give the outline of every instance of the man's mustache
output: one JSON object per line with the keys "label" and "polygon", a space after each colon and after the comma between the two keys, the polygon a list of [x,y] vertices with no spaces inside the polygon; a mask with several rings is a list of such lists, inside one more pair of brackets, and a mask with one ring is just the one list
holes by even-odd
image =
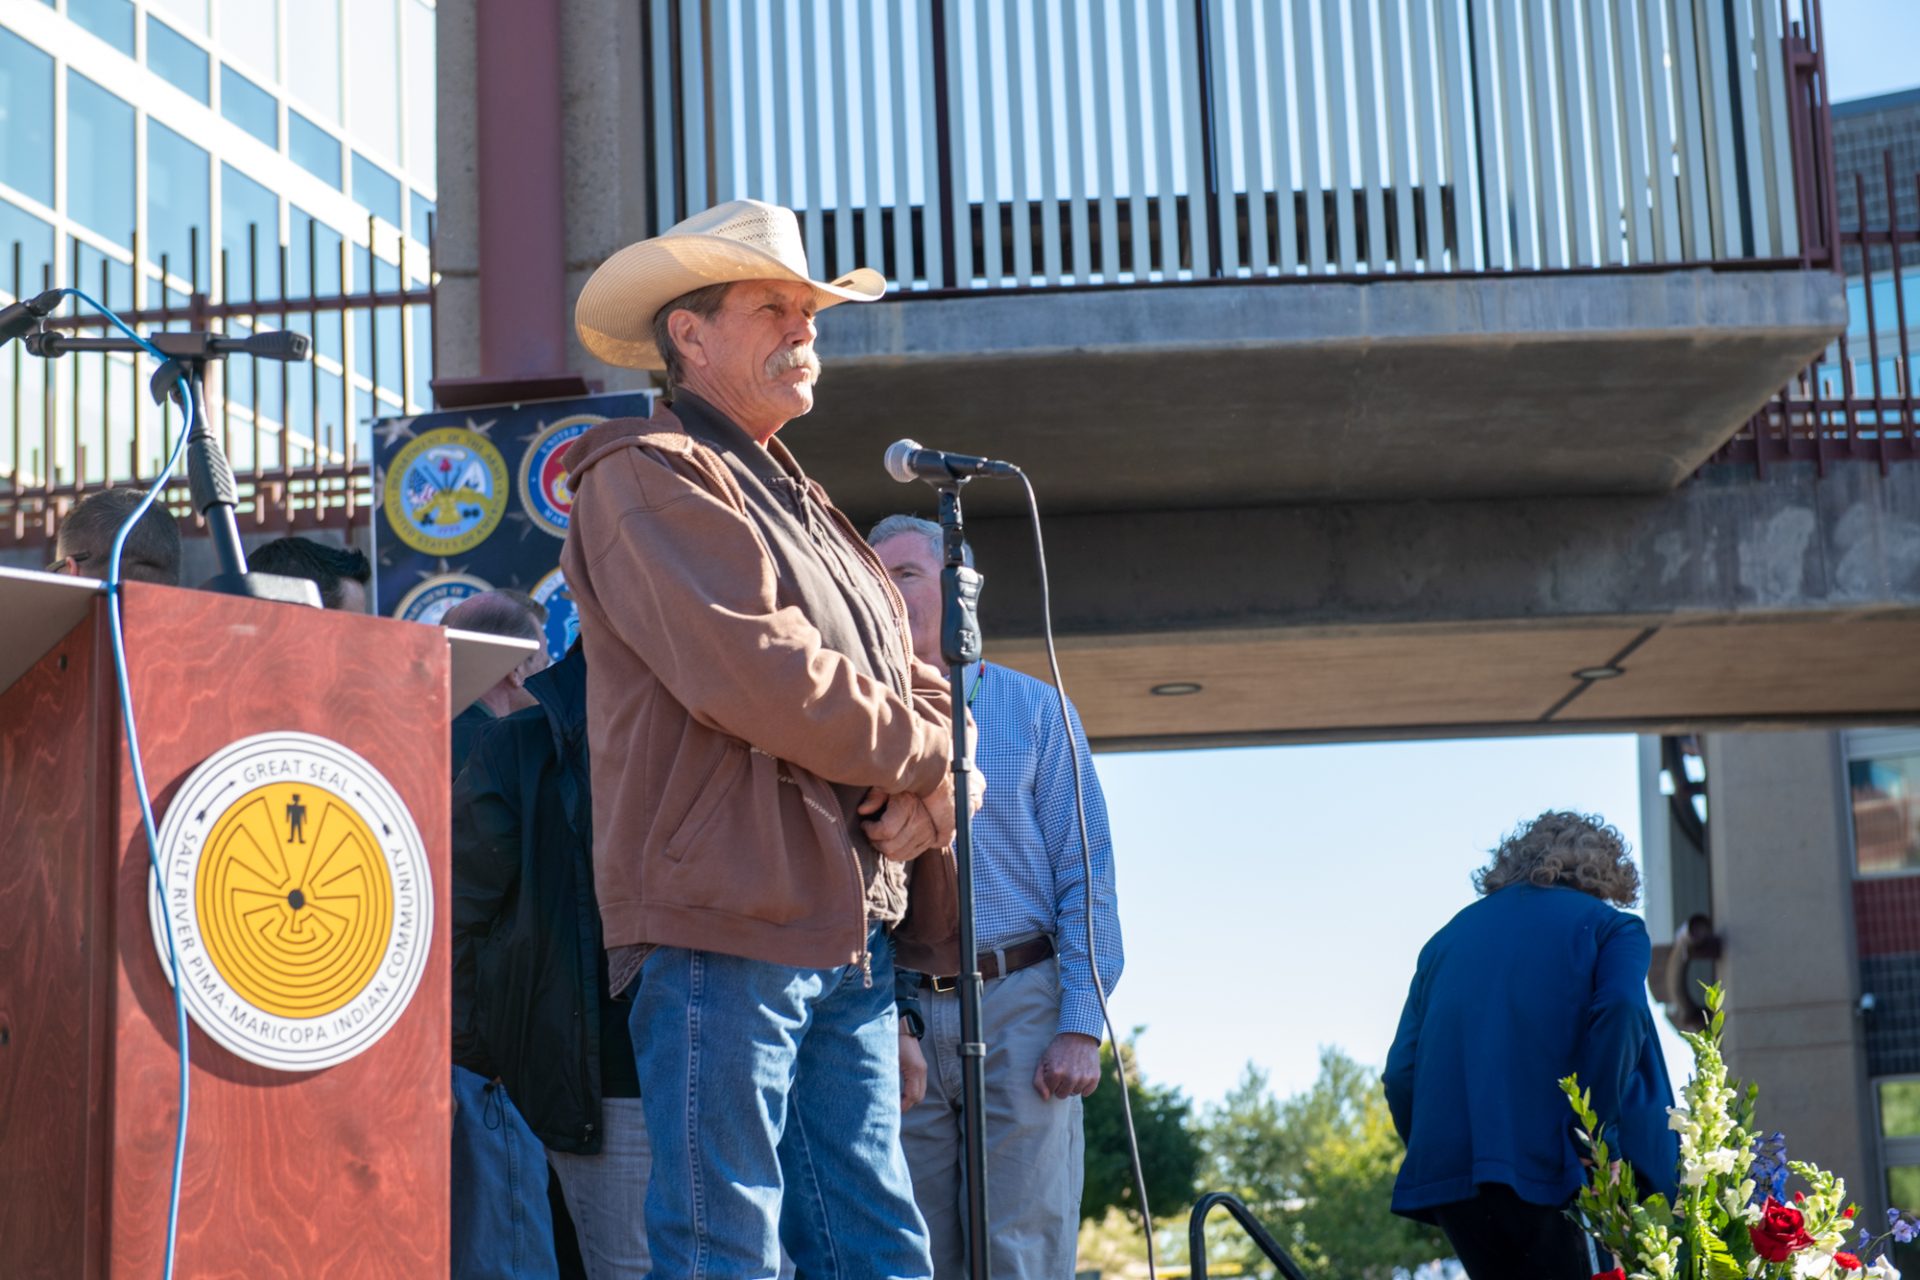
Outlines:
{"label": "man's mustache", "polygon": [[809,382],[817,382],[821,375],[821,363],[811,344],[784,349],[767,360],[766,371],[770,377],[795,369],[805,369],[809,375]]}

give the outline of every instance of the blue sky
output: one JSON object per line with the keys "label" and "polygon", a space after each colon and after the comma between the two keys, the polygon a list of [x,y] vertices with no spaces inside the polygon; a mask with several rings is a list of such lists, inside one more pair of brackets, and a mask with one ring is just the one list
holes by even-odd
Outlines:
{"label": "blue sky", "polygon": [[[1250,1060],[1266,1070],[1283,1096],[1313,1082],[1320,1045],[1336,1045],[1376,1067],[1384,1060],[1419,950],[1429,935],[1473,898],[1469,875],[1508,828],[1548,807],[1603,813],[1639,847],[1636,740],[1620,736],[1522,739],[1102,755],[1097,764],[1113,819],[1129,963],[1112,1005],[1121,1031],[1144,1024],[1140,1062],[1148,1077],[1179,1085],[1199,1101],[1218,1101]],[[1920,0],[1826,0],[1825,21],[1833,99],[1840,101],[1920,86]],[[1683,1068],[1683,1047],[1660,1018],[1670,1067]]]}

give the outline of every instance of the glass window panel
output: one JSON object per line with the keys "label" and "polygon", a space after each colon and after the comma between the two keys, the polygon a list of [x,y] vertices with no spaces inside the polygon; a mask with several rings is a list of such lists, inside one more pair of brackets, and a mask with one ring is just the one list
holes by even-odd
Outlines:
{"label": "glass window panel", "polygon": [[341,169],[342,151],[339,141],[324,129],[308,120],[297,111],[288,110],[288,139],[290,156],[300,166],[337,189],[342,187]]}
{"label": "glass window panel", "polygon": [[406,73],[405,77],[407,150],[406,169],[416,181],[435,183],[436,177],[436,11],[415,0],[403,0],[403,15]]}
{"label": "glass window panel", "polygon": [[1882,1135],[1886,1137],[1920,1137],[1920,1080],[1885,1080],[1877,1083]]}
{"label": "glass window panel", "polygon": [[148,124],[148,219],[146,259],[157,264],[165,254],[171,274],[195,282],[206,282],[211,222],[211,179],[208,153],[152,118]]}
{"label": "glass window panel", "polygon": [[[17,475],[24,486],[39,482],[45,435],[43,407],[46,393],[46,377],[50,362],[28,356],[16,346],[0,357],[0,475],[11,478]],[[20,414],[16,423],[13,410],[16,393],[20,404]],[[18,456],[13,449],[16,435],[19,441]]]}
{"label": "glass window panel", "polygon": [[0,28],[0,179],[50,208],[53,203],[54,154],[53,147],[54,62],[51,56],[5,30]]}
{"label": "glass window panel", "polygon": [[134,107],[77,73],[69,71],[68,103],[67,212],[73,219],[118,243],[125,243],[134,226]]}
{"label": "glass window panel", "polygon": [[[276,248],[279,237],[278,200],[272,192],[228,165],[222,164],[222,250],[226,264],[222,296],[238,299],[254,296],[272,299],[278,292]],[[257,246],[257,260],[250,256],[250,248]]]}
{"label": "glass window panel", "polygon": [[384,158],[397,157],[400,151],[399,50],[396,29],[396,0],[348,0],[347,44],[354,52],[348,63],[350,133],[357,144]]}
{"label": "glass window panel", "polygon": [[399,180],[356,152],[353,157],[353,180],[352,195],[355,201],[396,228],[402,225],[402,188]]}
{"label": "glass window panel", "polygon": [[416,193],[412,197],[411,215],[412,219],[411,233],[414,239],[424,244],[431,244],[433,228],[432,221],[436,207],[434,202]]}
{"label": "glass window panel", "polygon": [[294,96],[316,116],[334,125],[341,122],[340,92],[339,0],[299,0],[287,7],[288,47],[299,54],[289,59],[287,80]]}
{"label": "glass window panel", "polygon": [[1852,760],[1849,765],[1857,873],[1864,876],[1920,871],[1920,752]]}
{"label": "glass window panel", "polygon": [[226,118],[271,147],[278,148],[277,104],[273,96],[228,66],[221,67],[221,109]]}
{"label": "glass window panel", "polygon": [[[50,225],[5,201],[0,201],[0,289],[10,297],[35,294],[47,287],[53,256],[53,230]],[[17,244],[19,279],[15,278],[15,250]]]}
{"label": "glass window panel", "polygon": [[208,0],[147,0],[149,9],[166,14],[175,25],[205,38],[208,31]]}
{"label": "glass window panel", "polygon": [[270,0],[219,0],[219,44],[225,52],[269,84],[277,83],[277,5]]}
{"label": "glass window panel", "polygon": [[[132,269],[130,265],[75,239],[69,239],[69,263],[75,277],[72,283],[98,301],[117,311],[132,306]],[[91,311],[85,304],[73,302],[75,312]]]}
{"label": "glass window panel", "polygon": [[67,14],[72,21],[129,57],[134,55],[135,12],[131,0],[68,0]]}
{"label": "glass window panel", "polygon": [[289,236],[292,249],[289,273],[289,287],[294,297],[317,296],[321,297],[336,296],[341,292],[341,233],[296,206],[289,206]]}
{"label": "glass window panel", "polygon": [[155,18],[148,19],[147,60],[149,68],[175,86],[204,104],[209,102],[210,57],[204,49]]}
{"label": "glass window panel", "polygon": [[414,402],[423,410],[431,407],[433,403],[431,381],[433,370],[433,338],[430,306],[416,305],[410,308],[412,321],[411,375],[412,385],[411,392]]}

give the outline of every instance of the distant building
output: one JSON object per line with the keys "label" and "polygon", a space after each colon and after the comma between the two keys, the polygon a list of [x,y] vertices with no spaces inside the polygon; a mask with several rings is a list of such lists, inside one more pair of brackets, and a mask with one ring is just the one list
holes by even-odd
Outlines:
{"label": "distant building", "polygon": [[[429,220],[435,208],[435,65],[437,9],[427,0],[62,0],[13,5],[0,39],[0,296],[37,293],[48,284],[78,286],[117,309],[179,303],[196,291],[215,301],[324,295],[398,285],[403,248],[410,278],[425,279]],[[317,360],[281,379],[280,367],[236,362],[227,387],[229,446],[236,469],[279,462],[284,415],[287,452],[297,464],[336,450],[346,424],[405,409],[403,392],[426,401],[426,360],[408,361],[410,387],[401,387],[402,352],[426,351],[425,307],[409,322],[340,324],[338,317],[291,317],[283,323],[313,333]],[[136,379],[131,360],[83,357],[81,377],[58,376],[48,389],[39,360],[23,361],[24,440],[7,419],[14,398],[12,360],[0,362],[0,475],[32,488],[51,468],[59,481],[93,483],[157,470],[160,436],[151,404],[135,441]],[[41,397],[52,396],[51,430],[42,431]]]}
{"label": "distant building", "polygon": [[[1885,157],[1891,151],[1895,206],[1902,229],[1920,229],[1920,189],[1916,188],[1915,175],[1920,173],[1920,88],[1837,103],[1832,108],[1839,227],[1858,227],[1863,193],[1867,227],[1878,229],[1889,226]],[[1890,267],[1890,253],[1882,247],[1873,254],[1876,271]],[[1913,267],[1920,255],[1910,249],[1903,253],[1903,266]],[[1858,260],[1847,263],[1850,274],[1859,272]]]}

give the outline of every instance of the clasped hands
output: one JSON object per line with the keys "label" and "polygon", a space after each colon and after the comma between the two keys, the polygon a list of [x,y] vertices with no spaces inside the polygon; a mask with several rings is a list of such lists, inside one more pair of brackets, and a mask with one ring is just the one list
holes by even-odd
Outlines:
{"label": "clasped hands", "polygon": [[[879,787],[871,788],[857,808],[866,820],[861,824],[873,848],[885,858],[901,862],[911,861],[930,849],[947,847],[954,840],[955,822],[953,782],[951,774],[943,778],[939,789],[924,798],[908,793],[889,794]],[[979,770],[969,772],[969,813],[978,812],[985,797],[985,779]]]}

